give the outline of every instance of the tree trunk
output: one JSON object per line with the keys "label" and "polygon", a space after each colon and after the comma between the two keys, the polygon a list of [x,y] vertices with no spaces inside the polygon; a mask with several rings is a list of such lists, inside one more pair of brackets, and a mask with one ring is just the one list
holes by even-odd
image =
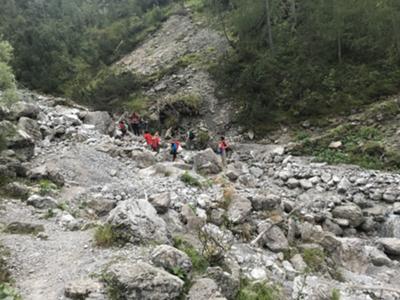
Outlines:
{"label": "tree trunk", "polygon": [[341,34],[342,33],[338,32],[337,41],[337,45],[338,57],[338,61],[340,65],[342,62],[342,43]]}
{"label": "tree trunk", "polygon": [[274,47],[273,41],[272,30],[271,18],[270,9],[270,0],[264,0],[266,1],[265,4],[267,22],[268,38],[268,44],[271,50],[273,51]]}

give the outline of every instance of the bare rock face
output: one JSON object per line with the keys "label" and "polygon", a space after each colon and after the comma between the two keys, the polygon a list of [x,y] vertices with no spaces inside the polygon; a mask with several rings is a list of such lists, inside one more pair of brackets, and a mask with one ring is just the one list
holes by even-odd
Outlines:
{"label": "bare rock face", "polygon": [[93,112],[88,112],[84,117],[84,123],[87,124],[94,125],[97,130],[102,133],[111,135],[114,133],[115,127],[114,123],[108,112],[104,111],[97,111]]}
{"label": "bare rock face", "polygon": [[174,270],[174,269],[178,269],[182,271],[188,275],[191,273],[192,267],[192,263],[190,259],[187,254],[171,246],[167,245],[160,245],[153,250],[151,254],[152,261],[156,266],[161,267],[170,272]]}
{"label": "bare rock face", "polygon": [[111,211],[109,216],[107,222],[112,225],[114,231],[121,236],[128,242],[131,242],[135,244],[141,243],[154,242],[169,244],[169,235],[165,221],[158,216],[154,207],[147,201],[143,199],[131,199],[119,203],[116,208]]}
{"label": "bare rock face", "polygon": [[119,296],[118,299],[137,300],[139,299],[144,300],[171,300],[176,299],[180,296],[184,283],[181,279],[161,269],[156,268],[146,263],[141,262],[133,264],[129,262],[121,263],[123,262],[110,266],[106,271],[106,280],[108,287],[112,289]]}

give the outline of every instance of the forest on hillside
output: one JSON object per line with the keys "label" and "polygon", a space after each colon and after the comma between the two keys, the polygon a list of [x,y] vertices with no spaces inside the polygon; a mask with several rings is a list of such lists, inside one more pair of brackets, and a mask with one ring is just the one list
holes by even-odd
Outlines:
{"label": "forest on hillside", "polygon": [[[232,96],[242,108],[246,117],[241,121],[264,124],[267,119],[271,123],[324,116],[328,114],[346,112],[385,96],[397,93],[400,87],[400,2],[396,0],[202,0],[122,0],[109,2],[102,0],[85,1],[75,0],[3,0],[0,4],[0,34],[14,47],[14,57],[12,65],[19,83],[26,87],[48,93],[72,97],[79,101],[87,97],[93,102],[127,96],[140,87],[140,81],[131,74],[120,76],[106,76],[96,85],[112,63],[131,51],[171,13],[172,4],[179,2],[191,8],[194,13],[206,19],[209,26],[217,26],[228,40],[232,50],[217,64],[210,64],[210,69],[226,94]],[[92,89],[87,94],[88,86]]]}

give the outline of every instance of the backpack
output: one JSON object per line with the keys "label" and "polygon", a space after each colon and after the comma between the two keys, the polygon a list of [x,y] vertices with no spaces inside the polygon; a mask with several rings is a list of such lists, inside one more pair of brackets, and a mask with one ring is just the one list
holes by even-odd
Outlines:
{"label": "backpack", "polygon": [[189,140],[191,140],[195,139],[195,135],[193,131],[190,131],[189,134]]}
{"label": "backpack", "polygon": [[176,154],[177,152],[177,147],[176,143],[172,143],[171,146],[171,154]]}

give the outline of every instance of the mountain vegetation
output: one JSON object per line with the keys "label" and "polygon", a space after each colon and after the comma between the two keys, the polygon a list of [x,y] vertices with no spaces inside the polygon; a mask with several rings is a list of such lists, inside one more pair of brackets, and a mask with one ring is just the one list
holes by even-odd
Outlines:
{"label": "mountain vegetation", "polygon": [[400,2],[391,0],[367,0],[363,1],[329,0],[325,1],[317,0],[255,0],[250,2],[241,0],[202,0],[193,5],[199,11],[213,17],[214,23],[223,30],[232,47],[232,51],[214,70],[216,77],[244,107],[242,121],[254,124],[265,124],[267,120],[278,121],[318,117],[334,113],[347,112],[363,104],[370,103],[383,96],[398,93],[400,86]]}
{"label": "mountain vegetation", "polygon": [[393,0],[368,0],[362,1],[328,0],[256,0],[252,1],[236,0],[120,0],[110,4],[103,0],[86,1],[70,0],[38,1],[5,0],[0,3],[0,33],[16,49],[13,64],[18,81],[24,86],[48,93],[65,95],[86,104],[101,104],[96,108],[105,108],[103,103],[111,103],[137,93],[143,83],[135,74],[121,72],[112,67],[115,62],[131,51],[164,21],[178,1],[195,11],[210,24],[219,28],[231,46],[231,51],[216,64],[210,64],[210,69],[225,95],[231,96],[242,109],[240,122],[262,132],[272,124],[308,118],[323,118],[327,115],[347,112],[362,105],[371,103],[384,96],[398,93],[400,85],[400,2]]}

